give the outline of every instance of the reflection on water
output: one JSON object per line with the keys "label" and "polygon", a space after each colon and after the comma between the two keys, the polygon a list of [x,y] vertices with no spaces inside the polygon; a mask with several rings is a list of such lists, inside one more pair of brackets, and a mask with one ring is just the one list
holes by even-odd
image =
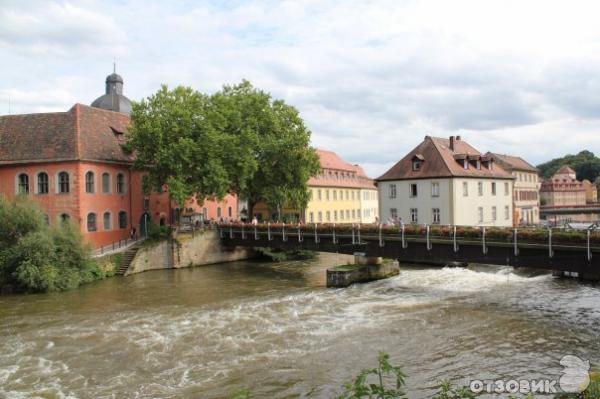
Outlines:
{"label": "reflection on water", "polygon": [[373,365],[379,349],[390,353],[395,363],[402,364],[408,376],[410,398],[428,398],[441,379],[448,378],[465,383],[471,379],[504,378],[559,378],[559,358],[572,353],[598,364],[600,320],[600,289],[594,285],[555,279],[549,275],[502,268],[405,268],[397,278],[340,289],[324,288],[325,267],[347,260],[343,255],[323,254],[315,261],[274,264],[242,262],[178,270],[155,271],[124,278],[114,278],[59,295],[0,296],[0,397],[186,397],[223,398],[238,388],[250,388],[257,397],[276,398],[300,397],[327,398],[338,392],[342,383],[356,374],[361,368]]}

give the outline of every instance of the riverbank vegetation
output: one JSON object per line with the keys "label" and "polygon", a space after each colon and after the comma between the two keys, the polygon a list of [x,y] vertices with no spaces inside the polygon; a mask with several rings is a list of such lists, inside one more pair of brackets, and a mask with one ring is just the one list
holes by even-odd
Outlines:
{"label": "riverbank vegetation", "polygon": [[247,213],[251,218],[254,205],[263,200],[271,209],[280,209],[285,205],[300,209],[308,202],[307,180],[319,172],[320,167],[317,153],[310,145],[310,133],[296,109],[243,81],[238,85],[226,86],[212,95],[203,94],[189,87],[177,87],[173,89],[163,86],[155,94],[133,105],[131,115],[132,121],[126,148],[136,153],[136,166],[149,172],[144,179],[144,189],[160,191],[166,186],[172,199],[182,206],[187,199],[222,198],[232,191],[249,202]]}
{"label": "riverbank vegetation", "polygon": [[64,223],[51,227],[45,222],[43,214],[33,203],[25,199],[10,200],[0,197],[0,291],[43,292],[67,290],[88,282],[105,277],[105,272],[90,258],[90,249],[83,242],[79,231],[69,223]]}
{"label": "riverbank vegetation", "polygon": [[316,258],[316,253],[314,251],[306,250],[292,250],[286,251],[278,249],[274,249],[269,247],[256,247],[254,249],[257,254],[259,258],[269,260],[275,262],[279,262],[297,260],[307,260]]}

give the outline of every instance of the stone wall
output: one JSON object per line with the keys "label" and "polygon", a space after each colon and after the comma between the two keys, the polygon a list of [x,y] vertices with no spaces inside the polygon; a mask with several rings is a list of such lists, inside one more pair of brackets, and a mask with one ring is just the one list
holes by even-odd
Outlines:
{"label": "stone wall", "polygon": [[193,235],[189,233],[180,233],[170,242],[166,240],[152,245],[145,245],[137,253],[126,274],[137,273],[148,270],[170,268],[178,268],[213,264],[248,259],[254,256],[252,249],[241,247],[232,248],[222,247],[217,230],[209,230],[204,232],[197,232]]}

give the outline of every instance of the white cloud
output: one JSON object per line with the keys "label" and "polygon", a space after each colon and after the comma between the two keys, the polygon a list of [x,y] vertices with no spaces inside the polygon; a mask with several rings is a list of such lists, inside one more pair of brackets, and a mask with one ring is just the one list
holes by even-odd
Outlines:
{"label": "white cloud", "polygon": [[235,83],[245,78],[298,108],[312,132],[314,145],[335,150],[351,162],[363,164],[368,173],[376,177],[428,135],[461,134],[480,149],[519,154],[536,163],[585,148],[600,152],[595,135],[600,125],[600,26],[597,22],[600,4],[594,1],[549,2],[545,1],[410,0],[338,1],[253,1],[172,3],[168,5],[137,0],[106,2],[88,0],[75,3],[9,3],[0,10],[0,56],[7,63],[1,63],[0,107],[8,92],[21,113],[56,107],[68,108],[70,102],[90,102],[103,91],[103,79],[116,55],[119,71],[125,78],[125,93],[134,99],[149,95],[162,83],[190,85],[202,91],[215,91],[224,83]]}

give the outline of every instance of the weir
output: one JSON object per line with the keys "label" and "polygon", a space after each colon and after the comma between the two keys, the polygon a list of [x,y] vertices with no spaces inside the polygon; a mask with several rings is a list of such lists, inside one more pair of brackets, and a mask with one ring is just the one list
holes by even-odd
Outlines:
{"label": "weir", "polygon": [[455,226],[437,226],[435,232],[429,226],[394,229],[386,229],[381,226],[352,226],[316,225],[304,226],[266,225],[254,226],[253,225],[219,225],[219,235],[224,247],[270,247],[285,250],[307,250],[348,254],[363,253],[368,257],[381,257],[395,259],[402,263],[452,264],[472,263],[535,268],[587,279],[600,280],[600,236],[586,232],[573,237],[551,231],[507,229],[469,228]]}

